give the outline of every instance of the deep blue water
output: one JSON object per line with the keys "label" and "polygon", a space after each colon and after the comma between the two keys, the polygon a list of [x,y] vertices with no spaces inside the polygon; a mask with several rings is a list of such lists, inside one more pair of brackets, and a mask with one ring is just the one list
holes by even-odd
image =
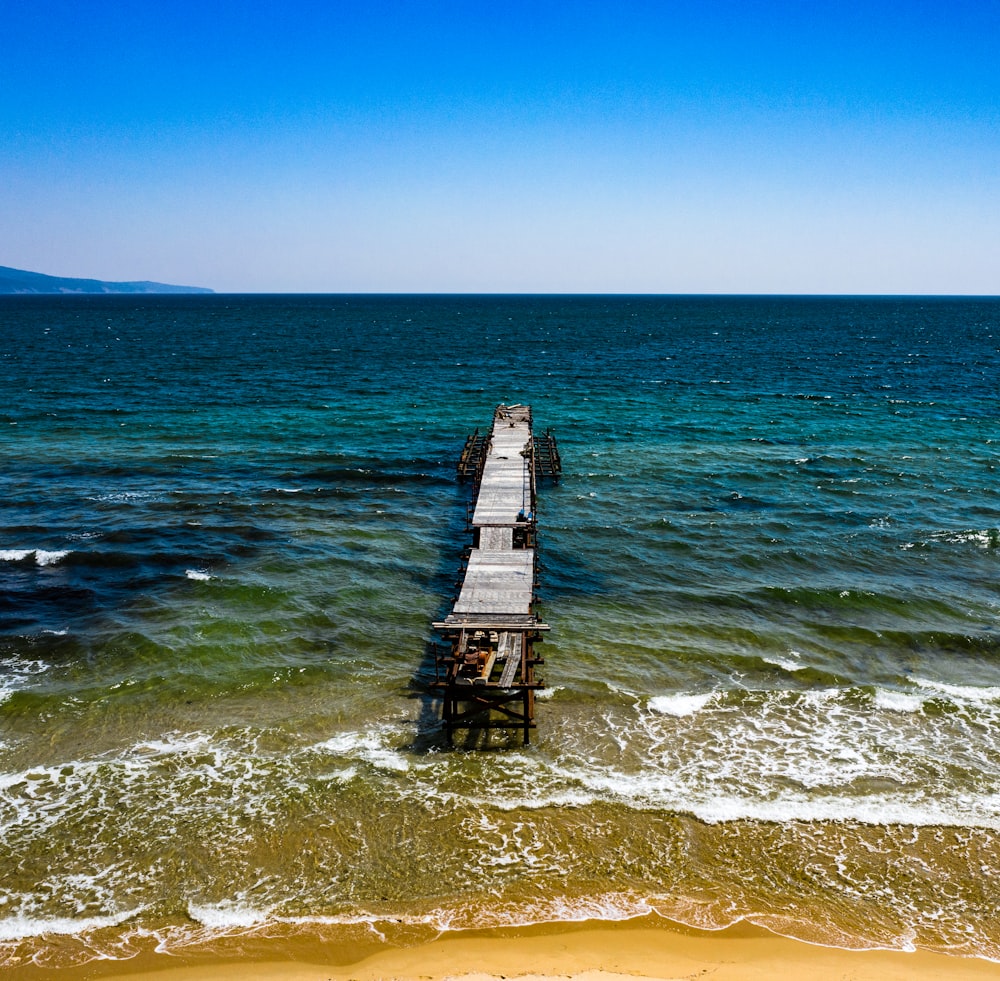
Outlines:
{"label": "deep blue water", "polygon": [[[1000,904],[1000,488],[999,299],[726,297],[72,296],[0,298],[0,828],[0,937],[7,956],[62,964],[107,954],[309,929],[405,942],[441,927],[659,912],[692,924],[719,925],[743,917],[789,934],[844,945],[926,946],[1000,957],[1000,932],[980,912]],[[557,433],[565,474],[539,501],[547,690],[533,746],[447,752],[424,686],[429,623],[447,609],[463,544],[466,497],[453,472],[464,437],[504,401],[531,404],[536,427]]]}

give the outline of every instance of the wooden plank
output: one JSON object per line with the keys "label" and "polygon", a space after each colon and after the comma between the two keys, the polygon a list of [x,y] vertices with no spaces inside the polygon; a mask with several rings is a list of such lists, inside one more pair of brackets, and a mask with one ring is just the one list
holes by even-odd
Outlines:
{"label": "wooden plank", "polygon": [[512,634],[508,631],[503,631],[498,633],[498,639],[497,644],[498,656],[501,661],[506,661],[512,645]]}
{"label": "wooden plank", "polygon": [[522,634],[512,634],[508,632],[504,635],[510,639],[507,645],[506,658],[499,684],[501,688],[509,688],[514,680],[520,667],[522,643]]}
{"label": "wooden plank", "polygon": [[457,635],[462,629],[471,630],[513,630],[531,633],[546,632],[550,630],[550,626],[532,616],[512,614],[492,614],[458,613],[451,612],[444,621],[436,621],[432,623],[434,629],[446,634]]}
{"label": "wooden plank", "polygon": [[480,538],[479,549],[486,551],[494,551],[513,550],[513,530],[510,526],[495,527],[494,525],[480,528]]}
{"label": "wooden plank", "polygon": [[497,613],[530,615],[533,595],[534,571],[534,549],[486,552],[475,548],[471,553],[459,597],[453,608],[455,613]]}
{"label": "wooden plank", "polygon": [[529,512],[531,507],[530,459],[523,454],[530,449],[532,442],[529,415],[522,419],[514,413],[512,418],[501,417],[498,412],[490,439],[489,451],[484,465],[473,516],[473,525],[478,526],[489,524],[513,524],[520,512]]}
{"label": "wooden plank", "polygon": [[474,683],[480,684],[484,684],[488,683],[492,671],[497,658],[497,652],[494,648],[490,653],[484,665]]}

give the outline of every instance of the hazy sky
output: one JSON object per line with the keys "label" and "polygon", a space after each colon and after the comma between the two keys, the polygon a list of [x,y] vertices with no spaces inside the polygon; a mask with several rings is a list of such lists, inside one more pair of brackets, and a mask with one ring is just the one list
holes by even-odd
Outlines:
{"label": "hazy sky", "polygon": [[229,291],[889,292],[1000,293],[1000,0],[653,2],[508,2],[129,0],[117,2],[6,0],[0,20],[0,264],[69,276],[178,282]]}

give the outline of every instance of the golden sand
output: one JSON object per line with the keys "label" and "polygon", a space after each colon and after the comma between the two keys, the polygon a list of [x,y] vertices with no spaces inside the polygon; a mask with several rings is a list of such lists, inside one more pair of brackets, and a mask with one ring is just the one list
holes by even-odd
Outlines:
{"label": "golden sand", "polygon": [[160,955],[122,963],[95,962],[81,968],[52,971],[27,968],[21,976],[76,981],[114,978],[118,981],[155,977],[156,981],[377,981],[384,979],[491,981],[495,979],[605,981],[633,978],[721,981],[770,981],[801,978],[810,981],[902,981],[906,979],[947,979],[1000,978],[1000,963],[922,951],[850,951],[801,943],[744,925],[709,933],[646,919],[622,924],[556,925],[524,929],[447,934],[429,943],[405,948],[387,948],[354,963],[344,962],[345,953],[303,943],[292,961],[230,959],[220,963],[205,962],[177,966],[178,959]]}

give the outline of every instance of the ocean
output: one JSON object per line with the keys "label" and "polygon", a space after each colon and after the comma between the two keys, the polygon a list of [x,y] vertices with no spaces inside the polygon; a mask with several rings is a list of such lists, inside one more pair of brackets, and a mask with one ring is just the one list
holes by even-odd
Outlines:
{"label": "ocean", "polygon": [[[812,942],[852,948],[925,948],[1000,960],[1000,695],[1000,299],[928,297],[216,296],[0,297],[0,967],[63,967],[143,955],[234,956],[310,938],[357,950],[422,941],[446,930],[657,914],[699,928],[748,922]],[[450,608],[466,532],[468,489],[454,479],[463,440],[503,402],[531,404],[536,431],[553,430],[563,459],[563,479],[538,494],[541,617],[550,624],[532,744],[499,732],[447,746],[430,690],[432,623]]]}

